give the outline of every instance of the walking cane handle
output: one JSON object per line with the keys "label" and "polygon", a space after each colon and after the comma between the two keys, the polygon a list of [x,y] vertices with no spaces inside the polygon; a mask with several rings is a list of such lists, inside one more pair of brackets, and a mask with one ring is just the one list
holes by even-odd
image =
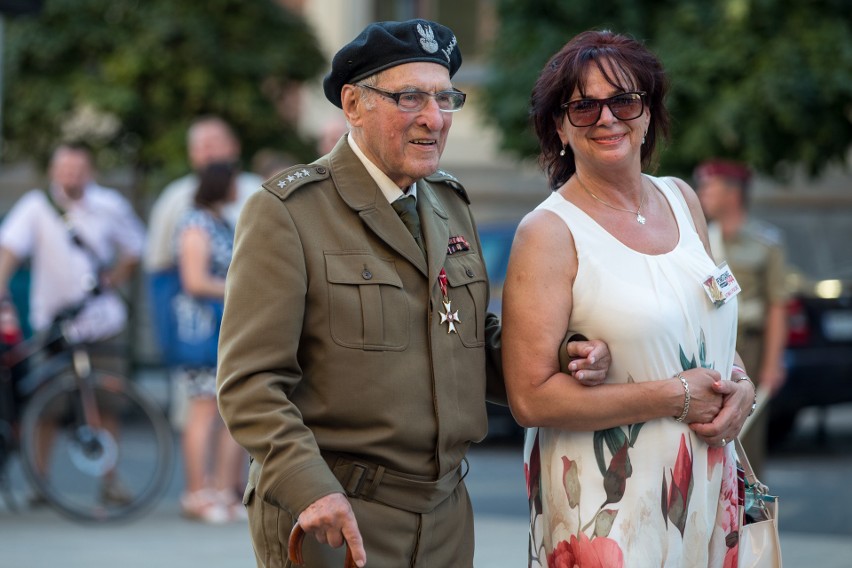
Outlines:
{"label": "walking cane handle", "polygon": [[[290,533],[288,544],[288,553],[290,561],[300,566],[303,565],[302,546],[306,534],[300,525],[297,520]],[[356,568],[350,549],[347,542],[346,547],[346,555],[344,563],[344,568]]]}

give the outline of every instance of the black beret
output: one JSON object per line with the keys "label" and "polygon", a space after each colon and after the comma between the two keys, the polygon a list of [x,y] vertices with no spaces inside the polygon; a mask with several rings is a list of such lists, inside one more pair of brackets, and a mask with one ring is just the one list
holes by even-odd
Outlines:
{"label": "black beret", "polygon": [[378,22],[370,24],[351,42],[339,50],[332,60],[331,71],[325,77],[323,83],[324,92],[328,100],[342,109],[341,92],[343,86],[365,78],[378,72],[401,64],[415,62],[430,62],[442,65],[448,69],[451,78],[461,65],[462,59],[455,35],[450,29],[438,23],[420,19],[401,22]]}

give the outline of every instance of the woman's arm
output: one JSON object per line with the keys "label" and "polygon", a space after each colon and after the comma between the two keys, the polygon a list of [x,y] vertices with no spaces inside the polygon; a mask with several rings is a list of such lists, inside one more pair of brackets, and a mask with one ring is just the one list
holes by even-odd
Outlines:
{"label": "woman's arm", "polygon": [[[516,420],[523,426],[545,426],[582,431],[590,431],[663,417],[679,417],[684,409],[685,393],[681,380],[675,378],[639,383],[585,386],[569,375],[560,372],[558,357],[560,346],[567,330],[573,305],[572,287],[578,268],[575,246],[570,231],[555,215],[545,211],[534,211],[527,216],[518,228],[513,245],[503,293],[503,363],[509,402]],[[720,379],[718,372],[706,369],[693,369],[682,373],[689,383],[691,402],[685,422],[710,422],[721,408],[722,395],[713,391],[713,384]]]}
{"label": "woman's arm", "polygon": [[179,269],[182,286],[187,293],[196,296],[214,298],[224,298],[225,280],[213,276],[209,274],[210,256],[210,238],[206,231],[195,226],[185,228],[179,238]]}

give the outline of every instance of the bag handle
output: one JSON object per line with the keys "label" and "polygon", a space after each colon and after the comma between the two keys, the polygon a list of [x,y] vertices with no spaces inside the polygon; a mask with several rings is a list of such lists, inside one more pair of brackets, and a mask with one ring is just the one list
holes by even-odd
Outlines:
{"label": "bag handle", "polygon": [[[300,525],[297,520],[290,533],[288,544],[288,552],[289,560],[299,566],[303,565],[302,546],[306,534]],[[344,568],[357,568],[347,542],[346,547],[346,554],[344,564]]]}
{"label": "bag handle", "polygon": [[735,449],[745,474],[746,479],[749,485],[755,487],[760,492],[766,494],[768,493],[768,487],[761,482],[757,477],[748,459],[739,437],[734,439]]}

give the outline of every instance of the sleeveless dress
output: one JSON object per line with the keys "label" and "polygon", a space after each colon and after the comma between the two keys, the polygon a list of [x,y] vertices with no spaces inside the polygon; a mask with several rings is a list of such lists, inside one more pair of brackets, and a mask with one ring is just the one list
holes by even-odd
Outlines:
{"label": "sleeveless dress", "polygon": [[[202,208],[192,207],[183,214],[176,227],[172,244],[173,263],[178,264],[180,242],[183,232],[189,229],[199,229],[207,234],[209,243],[209,275],[222,279],[226,278],[233,252],[234,230],[225,220]],[[207,298],[197,298],[181,290],[172,300],[176,318],[177,334],[191,342],[206,346],[212,345],[214,349],[218,342],[223,306],[223,299]],[[178,379],[184,382],[189,398],[215,399],[217,391],[216,386],[216,368],[206,365],[181,365],[177,375]]]}
{"label": "sleeveless dress", "polygon": [[[534,428],[526,432],[524,456],[530,511],[529,566],[570,567],[678,567],[737,566],[738,489],[734,446],[709,447],[684,424],[667,417],[595,432]],[[643,382],[670,378],[680,371],[700,366],[717,370],[724,377],[730,377],[735,348],[737,307],[735,298],[719,308],[714,307],[701,284],[715,267],[702,245],[680,190],[668,179],[648,177],[667,200],[677,220],[679,240],[672,252],[656,255],[642,254],[624,245],[580,209],[555,192],[537,208],[554,212],[568,225],[576,245],[578,264],[569,329],[607,342],[612,356],[607,383]]]}

